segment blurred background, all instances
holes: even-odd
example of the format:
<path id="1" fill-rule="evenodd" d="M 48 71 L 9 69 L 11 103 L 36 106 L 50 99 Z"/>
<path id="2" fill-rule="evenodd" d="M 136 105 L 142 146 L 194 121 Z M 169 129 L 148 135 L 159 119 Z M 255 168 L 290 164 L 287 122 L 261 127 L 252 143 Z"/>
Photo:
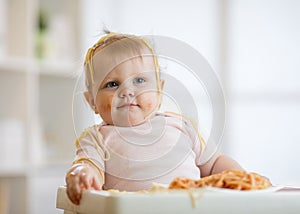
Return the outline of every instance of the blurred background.
<path id="1" fill-rule="evenodd" d="M 64 185 L 64 175 L 74 156 L 74 142 L 76 137 L 73 127 L 72 107 L 73 91 L 77 80 L 77 76 L 82 70 L 83 57 L 88 47 L 96 41 L 104 26 L 113 31 L 143 35 L 152 34 L 168 36 L 184 41 L 199 51 L 209 62 L 218 75 L 223 85 L 227 103 L 226 122 L 222 145 L 222 150 L 237 160 L 246 170 L 258 172 L 268 177 L 275 184 L 300 186 L 300 135 L 300 83 L 300 62 L 299 58 L 300 42 L 300 1 L 296 0 L 179 0 L 154 0 L 150 1 L 126 0 L 0 0 L 0 137 L 0 213 L 10 214 L 63 213 L 55 208 L 57 186 Z M 82 118 L 82 128 L 87 123 Z"/>

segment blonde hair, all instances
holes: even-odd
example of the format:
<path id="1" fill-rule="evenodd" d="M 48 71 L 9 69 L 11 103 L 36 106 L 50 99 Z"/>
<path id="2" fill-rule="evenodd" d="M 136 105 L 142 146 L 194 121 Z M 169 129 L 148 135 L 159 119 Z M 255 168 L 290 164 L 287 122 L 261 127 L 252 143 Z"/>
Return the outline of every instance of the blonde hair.
<path id="1" fill-rule="evenodd" d="M 93 65 L 93 58 L 97 52 L 109 46 L 112 47 L 112 44 L 116 44 L 118 50 L 114 52 L 111 57 L 117 57 L 117 55 L 129 55 L 134 56 L 143 57 L 144 53 L 142 52 L 146 49 L 149 50 L 152 57 L 154 61 L 158 88 L 159 92 L 161 91 L 159 80 L 159 71 L 158 60 L 154 50 L 152 46 L 145 38 L 129 34 L 122 34 L 113 32 L 105 31 L 105 35 L 100 38 L 91 48 L 89 48 L 86 54 L 84 63 L 86 83 L 87 88 L 90 93 L 92 92 L 91 87 L 95 83 L 94 78 L 95 73 Z"/>

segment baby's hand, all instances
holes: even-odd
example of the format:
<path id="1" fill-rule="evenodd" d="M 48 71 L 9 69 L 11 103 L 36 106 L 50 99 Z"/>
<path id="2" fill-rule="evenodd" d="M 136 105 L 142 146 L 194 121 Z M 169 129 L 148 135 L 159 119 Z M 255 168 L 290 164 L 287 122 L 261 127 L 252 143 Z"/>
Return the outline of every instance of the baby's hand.
<path id="1" fill-rule="evenodd" d="M 67 194 L 69 198 L 74 204 L 79 205 L 81 198 L 83 190 L 90 189 L 102 190 L 102 179 L 98 172 L 94 167 L 89 164 L 79 164 L 71 167 L 66 176 L 67 192 Z"/>

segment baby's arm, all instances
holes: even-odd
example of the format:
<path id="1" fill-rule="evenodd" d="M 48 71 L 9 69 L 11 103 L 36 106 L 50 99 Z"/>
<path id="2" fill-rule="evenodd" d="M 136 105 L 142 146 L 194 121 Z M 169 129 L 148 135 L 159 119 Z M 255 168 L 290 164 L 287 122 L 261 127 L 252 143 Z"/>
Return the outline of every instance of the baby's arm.
<path id="1" fill-rule="evenodd" d="M 67 193 L 70 200 L 75 204 L 79 204 L 83 190 L 88 189 L 92 189 L 101 190 L 104 183 L 104 158 L 104 151 L 102 151 L 98 144 L 100 140 L 98 130 L 98 126 L 94 126 L 86 129 L 82 133 L 75 143 L 76 147 L 76 159 L 73 164 L 67 172 L 66 179 L 67 189 Z"/>
<path id="2" fill-rule="evenodd" d="M 104 181 L 103 180 L 103 175 L 99 171 L 93 164 L 86 160 L 85 160 L 73 165 L 68 171 L 66 176 L 67 194 L 69 198 L 74 204 L 79 205 L 83 190 L 88 189 L 92 189 L 101 190 Z"/>
<path id="3" fill-rule="evenodd" d="M 206 163 L 201 166 L 200 165 L 201 177 L 203 177 L 208 176 L 213 174 L 222 173 L 220 172 L 230 169 L 244 170 L 243 169 L 236 161 L 231 158 L 220 153 L 217 153 Z"/>

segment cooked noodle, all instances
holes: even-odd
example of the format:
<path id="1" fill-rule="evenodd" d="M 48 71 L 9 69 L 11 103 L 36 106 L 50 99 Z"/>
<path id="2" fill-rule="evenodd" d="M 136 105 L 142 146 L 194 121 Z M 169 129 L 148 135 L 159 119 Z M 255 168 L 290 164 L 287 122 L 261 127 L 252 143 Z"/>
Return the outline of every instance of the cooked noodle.
<path id="1" fill-rule="evenodd" d="M 198 188 L 207 186 L 223 188 L 238 190 L 254 190 L 265 189 L 271 186 L 269 180 L 263 177 L 256 173 L 248 173 L 244 171 L 238 170 L 226 170 L 224 172 L 205 177 L 199 180 L 194 180 L 187 178 L 177 178 L 173 180 L 170 184 L 168 188 L 171 189 L 183 189 Z"/>

